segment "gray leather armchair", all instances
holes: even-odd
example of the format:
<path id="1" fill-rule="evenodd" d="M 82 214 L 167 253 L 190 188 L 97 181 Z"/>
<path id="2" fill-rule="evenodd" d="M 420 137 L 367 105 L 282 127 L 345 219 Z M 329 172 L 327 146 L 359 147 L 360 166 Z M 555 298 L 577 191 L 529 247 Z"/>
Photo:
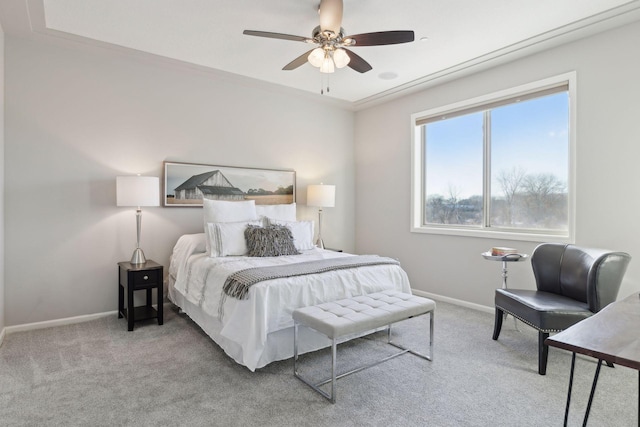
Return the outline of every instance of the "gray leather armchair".
<path id="1" fill-rule="evenodd" d="M 628 253 L 578 247 L 570 244 L 544 243 L 536 247 L 531 258 L 532 266 L 536 282 L 537 290 L 499 289 L 495 290 L 495 319 L 493 340 L 498 340 L 505 312 L 538 330 L 538 350 L 539 356 L 538 371 L 541 376 L 546 374 L 548 347 L 544 342 L 550 333 L 563 330 L 597 312 L 616 299 L 624 275 L 631 258 Z"/>

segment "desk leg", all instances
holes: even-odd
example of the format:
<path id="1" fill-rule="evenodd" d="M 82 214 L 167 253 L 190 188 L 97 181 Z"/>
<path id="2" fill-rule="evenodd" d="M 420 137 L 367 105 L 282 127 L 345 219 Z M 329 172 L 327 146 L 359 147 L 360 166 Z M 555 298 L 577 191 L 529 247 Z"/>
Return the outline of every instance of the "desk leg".
<path id="1" fill-rule="evenodd" d="M 588 418 L 596 388 L 597 382 L 599 375 L 600 369 L 602 365 L 602 360 L 600 359 L 599 358 L 595 374 L 589 399 L 583 423 L 583 427 L 587 425 Z"/>
<path id="2" fill-rule="evenodd" d="M 567 397 L 566 410 L 565 408 L 564 427 L 568 426 L 568 419 L 572 390 L 572 386 L 574 374 L 575 363 L 576 357 L 576 353 L 572 353 L 572 358 L 569 383 Z"/>

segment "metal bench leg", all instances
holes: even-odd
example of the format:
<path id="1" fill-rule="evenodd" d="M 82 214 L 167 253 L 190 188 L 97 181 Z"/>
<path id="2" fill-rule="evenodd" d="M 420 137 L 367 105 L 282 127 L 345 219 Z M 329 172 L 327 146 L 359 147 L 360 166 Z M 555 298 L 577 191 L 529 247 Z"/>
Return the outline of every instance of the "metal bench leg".
<path id="1" fill-rule="evenodd" d="M 430 321 L 429 319 L 430 325 L 430 329 L 429 348 L 430 356 L 429 360 L 433 361 L 434 354 L 433 350 L 434 340 L 434 311 L 431 311 L 430 314 Z"/>
<path id="2" fill-rule="evenodd" d="M 331 391 L 331 395 L 330 399 L 331 403 L 335 403 L 336 399 L 336 383 L 337 359 L 336 361 L 337 355 L 337 343 L 335 337 L 332 340 L 332 370 Z"/>
<path id="3" fill-rule="evenodd" d="M 293 355 L 294 363 L 294 377 L 306 384 L 334 404 L 336 400 L 336 380 L 342 377 L 336 375 L 337 369 L 336 357 L 337 355 L 337 343 L 336 339 L 332 339 L 332 373 L 331 378 L 322 382 L 316 384 L 312 383 L 303 377 L 298 373 L 298 361 L 299 355 L 298 346 L 299 324 L 294 321 L 294 357 Z M 321 386 L 331 381 L 331 394 L 330 394 L 319 388 Z"/>
<path id="4" fill-rule="evenodd" d="M 297 376 L 297 370 L 298 350 L 298 323 L 294 321 L 294 376 Z"/>
<path id="5" fill-rule="evenodd" d="M 382 359 L 341 374 L 337 376 L 337 338 L 331 338 L 332 365 L 330 378 L 317 383 L 312 383 L 300 375 L 297 370 L 298 352 L 298 343 L 299 324 L 294 321 L 294 376 L 309 386 L 332 403 L 336 403 L 336 384 L 337 380 L 348 375 L 359 372 L 382 363 L 406 353 L 411 353 L 417 356 L 430 361 L 433 360 L 434 326 L 434 311 L 429 312 L 430 318 L 430 324 L 429 328 L 430 332 L 429 341 L 429 355 L 425 355 L 392 342 L 391 339 L 391 323 L 387 327 L 387 331 L 388 343 L 393 346 L 402 350 L 402 351 L 393 354 Z M 331 394 L 319 388 L 320 387 L 331 382 Z"/>
<path id="6" fill-rule="evenodd" d="M 391 341 L 390 335 L 391 329 L 391 325 L 388 326 L 388 343 L 393 346 L 404 351 L 399 353 L 391 357 L 398 356 L 407 352 L 422 358 L 426 360 L 432 361 L 434 353 L 433 351 L 434 335 L 434 311 L 429 312 L 430 317 L 429 322 L 430 323 L 429 328 L 430 332 L 429 341 L 429 356 L 416 351 L 412 350 L 401 345 L 395 343 Z"/>

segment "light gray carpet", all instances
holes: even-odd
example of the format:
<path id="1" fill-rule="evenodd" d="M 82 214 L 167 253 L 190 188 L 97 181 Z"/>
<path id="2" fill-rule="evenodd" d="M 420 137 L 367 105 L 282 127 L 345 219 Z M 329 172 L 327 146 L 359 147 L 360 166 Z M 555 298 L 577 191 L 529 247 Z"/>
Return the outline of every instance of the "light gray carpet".
<path id="1" fill-rule="evenodd" d="M 404 355 L 338 381 L 337 403 L 333 405 L 292 376 L 292 360 L 275 363 L 254 373 L 234 363 L 188 318 L 167 307 L 165 324 L 137 323 L 134 332 L 127 332 L 125 320 L 111 317 L 74 325 L 10 334 L 0 349 L 0 426 L 100 426 L 105 425 L 251 426 L 562 426 L 571 353 L 551 348 L 547 376 L 537 375 L 537 333 L 521 324 L 517 333 L 511 318 L 506 321 L 499 342 L 492 341 L 493 315 L 439 302 L 436 310 L 435 361 L 429 362 L 411 355 Z M 602 368 L 589 426 L 635 426 L 638 408 L 638 372 L 622 367 Z M 392 353 L 395 348 L 369 338 L 356 340 L 338 347 L 338 356 L 343 368 Z M 586 358 L 577 359 L 570 425 L 580 425 L 596 363 Z M 426 351 L 428 317 L 424 316 L 398 325 L 395 330 L 398 340 Z M 306 368 L 328 361 L 326 350 L 301 359 Z"/>

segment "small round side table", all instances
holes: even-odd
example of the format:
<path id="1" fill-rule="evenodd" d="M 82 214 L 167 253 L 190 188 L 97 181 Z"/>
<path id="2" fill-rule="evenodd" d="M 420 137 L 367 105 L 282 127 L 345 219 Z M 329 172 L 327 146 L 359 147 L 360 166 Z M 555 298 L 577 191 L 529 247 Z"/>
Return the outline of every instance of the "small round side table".
<path id="1" fill-rule="evenodd" d="M 507 282 L 508 273 L 507 264 L 509 262 L 516 262 L 523 261 L 529 258 L 527 254 L 517 254 L 497 255 L 492 255 L 491 252 L 483 252 L 482 255 L 485 259 L 495 261 L 502 261 L 502 289 L 508 289 Z"/>

